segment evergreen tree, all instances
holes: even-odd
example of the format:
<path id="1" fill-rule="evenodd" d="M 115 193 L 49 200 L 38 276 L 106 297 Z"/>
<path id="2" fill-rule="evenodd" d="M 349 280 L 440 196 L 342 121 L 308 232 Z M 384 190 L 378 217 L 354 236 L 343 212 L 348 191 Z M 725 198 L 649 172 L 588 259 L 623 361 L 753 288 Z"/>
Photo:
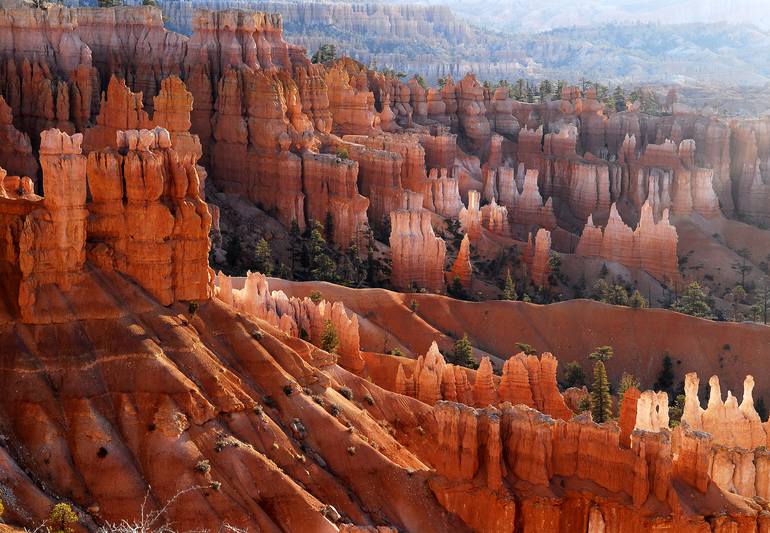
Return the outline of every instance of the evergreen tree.
<path id="1" fill-rule="evenodd" d="M 323 235 L 323 229 L 319 222 L 315 222 L 309 236 L 307 247 L 309 256 L 310 272 L 312 279 L 332 282 L 337 281 L 336 264 L 332 258 L 327 253 L 327 245 Z"/>
<path id="2" fill-rule="evenodd" d="M 542 103 L 543 102 L 549 100 L 550 96 L 553 92 L 553 86 L 551 80 L 545 79 L 541 81 L 539 88 L 540 99 Z"/>
<path id="3" fill-rule="evenodd" d="M 529 103 L 534 103 L 535 98 L 534 96 L 534 92 L 532 88 L 529 84 L 527 84 L 526 95 L 526 101 Z"/>
<path id="4" fill-rule="evenodd" d="M 612 418 L 612 400 L 609 388 L 609 383 L 604 363 L 602 360 L 596 360 L 593 371 L 594 379 L 590 395 L 591 401 L 591 411 L 593 420 L 598 423 L 606 422 Z"/>
<path id="5" fill-rule="evenodd" d="M 470 368 L 478 368 L 478 364 L 472 355 L 473 351 L 472 346 L 468 338 L 467 333 L 466 332 L 461 339 L 459 339 L 455 342 L 453 355 L 452 359 L 452 363 L 458 365 Z"/>
<path id="6" fill-rule="evenodd" d="M 672 309 L 675 311 L 697 317 L 712 319 L 713 317 L 712 310 L 709 304 L 706 296 L 700 285 L 696 282 L 692 282 L 687 287 L 679 299 L 672 305 Z"/>
<path id="7" fill-rule="evenodd" d="M 673 427 L 677 426 L 680 422 L 683 414 L 685 401 L 685 394 L 680 394 L 675 397 L 673 404 L 669 408 L 669 417 L 672 428 Z"/>
<path id="8" fill-rule="evenodd" d="M 589 359 L 599 362 L 605 362 L 612 358 L 614 354 L 614 351 L 612 347 L 607 345 L 595 347 L 593 352 L 589 355 Z"/>
<path id="9" fill-rule="evenodd" d="M 519 351 L 524 353 L 526 355 L 532 355 L 537 354 L 537 350 L 533 348 L 533 346 L 529 344 L 520 342 L 516 342 L 515 345 Z"/>
<path id="10" fill-rule="evenodd" d="M 347 255 L 350 261 L 352 269 L 352 276 L 350 280 L 356 287 L 360 286 L 361 282 L 361 277 L 362 263 L 361 259 L 359 255 L 359 249 L 357 244 L 352 244 L 347 251 Z"/>
<path id="11" fill-rule="evenodd" d="M 459 299 L 466 299 L 467 295 L 459 276 L 454 276 L 451 284 L 448 288 L 448 294 L 454 298 Z"/>
<path id="12" fill-rule="evenodd" d="M 296 219 L 293 219 L 290 226 L 289 233 L 289 247 L 291 259 L 291 269 L 293 273 L 296 266 L 296 262 L 300 257 L 302 246 L 302 237 L 300 229 Z"/>
<path id="13" fill-rule="evenodd" d="M 664 391 L 668 392 L 672 391 L 674 383 L 674 378 L 673 363 L 671 357 L 667 354 L 665 354 L 662 361 L 662 368 L 654 385 L 653 384 L 653 389 L 657 391 Z"/>
<path id="14" fill-rule="evenodd" d="M 331 321 L 332 320 L 325 320 L 324 327 L 321 339 L 321 348 L 329 353 L 336 353 L 339 346 L 339 338 L 336 329 Z"/>
<path id="15" fill-rule="evenodd" d="M 638 290 L 635 290 L 631 297 L 628 300 L 628 306 L 637 309 L 642 309 L 648 307 L 648 303 Z"/>
<path id="16" fill-rule="evenodd" d="M 749 263 L 749 259 L 751 256 L 750 250 L 744 248 L 735 252 L 741 257 L 741 261 L 734 263 L 731 267 L 732 269 L 737 271 L 741 276 L 741 281 L 740 285 L 744 287 L 746 286 L 745 281 L 745 276 L 753 270 L 753 268 Z"/>
<path id="17" fill-rule="evenodd" d="M 242 248 L 239 236 L 235 233 L 231 238 L 227 246 L 226 251 L 226 255 L 227 261 L 231 268 L 236 268 L 242 254 Z"/>
<path id="18" fill-rule="evenodd" d="M 327 211 L 325 220 L 324 229 L 326 241 L 331 245 L 334 245 L 334 241 L 333 237 L 334 233 L 334 223 L 333 216 L 331 211 Z"/>
<path id="19" fill-rule="evenodd" d="M 263 238 L 258 241 L 255 251 L 254 266 L 256 271 L 260 272 L 266 276 L 271 276 L 273 272 L 273 263 L 271 250 L 268 242 Z"/>
<path id="20" fill-rule="evenodd" d="M 511 276 L 510 269 L 508 269 L 503 290 L 502 295 L 502 300 L 517 300 L 517 295 L 514 283 Z"/>
<path id="21" fill-rule="evenodd" d="M 573 361 L 564 365 L 562 385 L 563 389 L 574 387 L 582 387 L 586 385 L 586 376 L 580 363 Z"/>
<path id="22" fill-rule="evenodd" d="M 613 97 L 615 110 L 619 112 L 627 110 L 626 97 L 623 89 L 621 86 L 617 86 L 613 94 Z"/>
<path id="23" fill-rule="evenodd" d="M 765 404 L 764 397 L 759 397 L 755 404 L 755 409 L 759 416 L 762 421 L 768 421 L 768 410 Z"/>
<path id="24" fill-rule="evenodd" d="M 333 61 L 337 57 L 336 46 L 333 44 L 322 44 L 314 55 L 312 56 L 311 61 L 313 63 L 324 63 L 329 61 Z"/>

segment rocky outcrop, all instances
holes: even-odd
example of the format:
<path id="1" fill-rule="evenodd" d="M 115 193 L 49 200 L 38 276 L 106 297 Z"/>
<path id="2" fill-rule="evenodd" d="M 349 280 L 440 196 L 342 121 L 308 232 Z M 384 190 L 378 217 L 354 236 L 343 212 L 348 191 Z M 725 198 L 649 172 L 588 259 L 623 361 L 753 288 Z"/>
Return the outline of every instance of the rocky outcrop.
<path id="1" fill-rule="evenodd" d="M 302 157 L 303 191 L 306 199 L 305 206 L 305 216 L 307 220 L 313 220 L 324 223 L 330 215 L 333 223 L 332 241 L 335 245 L 347 248 L 354 244 L 363 246 L 362 236 L 368 226 L 366 212 L 370 202 L 358 193 L 357 181 L 359 165 L 356 161 L 340 158 L 334 155 L 305 152 Z"/>
<path id="2" fill-rule="evenodd" d="M 432 168 L 428 177 L 428 195 L 426 196 L 429 209 L 446 218 L 457 218 L 464 207 L 460 196 L 458 180 L 449 176 L 446 168 L 441 168 L 439 176 L 439 169 Z"/>
<path id="3" fill-rule="evenodd" d="M 486 111 L 484 103 L 483 87 L 472 74 L 468 74 L 456 85 L 457 111 L 460 131 L 470 144 L 474 152 L 486 154 L 491 137 L 491 129 L 490 124 L 486 117 Z"/>
<path id="4" fill-rule="evenodd" d="M 425 150 L 425 160 L 427 168 L 452 168 L 455 163 L 455 159 L 457 154 L 456 135 L 450 133 L 446 127 L 432 127 L 430 133 L 423 133 L 419 134 L 420 142 Z"/>
<path id="5" fill-rule="evenodd" d="M 354 313 L 348 313 L 342 302 L 330 302 L 326 300 L 315 302 L 308 298 L 287 297 L 283 291 L 270 291 L 267 279 L 263 274 L 248 272 L 245 279 L 230 278 L 220 272 L 217 276 L 217 298 L 241 311 L 263 320 L 291 336 L 308 340 L 317 346 L 322 346 L 324 329 L 327 321 L 331 323 L 339 339 L 339 346 L 336 353 L 319 358 L 330 365 L 336 362 L 352 372 L 360 372 L 363 368 L 363 361 L 360 351 L 358 316 Z M 234 287 L 235 282 L 243 286 L 239 289 Z"/>
<path id="6" fill-rule="evenodd" d="M 530 275 L 532 283 L 539 287 L 547 286 L 550 269 L 549 263 L 551 252 L 551 235 L 549 231 L 541 227 L 537 232 L 533 241 L 531 233 L 529 239 L 531 249 L 530 270 Z"/>
<path id="7" fill-rule="evenodd" d="M 13 117 L 11 109 L 0 95 L 0 166 L 12 175 L 25 176 L 36 179 L 39 168 L 38 163 L 32 152 L 32 147 L 29 137 L 15 128 L 13 124 Z"/>
<path id="8" fill-rule="evenodd" d="M 448 284 L 452 284 L 456 278 L 464 289 L 470 289 L 472 282 L 472 266 L 470 258 L 470 241 L 467 233 L 463 238 L 456 258 L 448 275 Z"/>
<path id="9" fill-rule="evenodd" d="M 722 400 L 719 378 L 713 375 L 709 381 L 710 391 L 707 409 L 703 410 L 700 406 L 698 395 L 699 380 L 697 374 L 690 373 L 685 376 L 685 405 L 682 421 L 687 423 L 694 430 L 706 431 L 712 435 L 714 443 L 729 447 L 736 447 L 751 449 L 768 445 L 766 430 L 755 409 L 752 394 L 754 383 L 753 376 L 747 376 L 744 382 L 743 400 L 739 406 L 736 398 L 728 391 L 726 400 Z"/>
<path id="10" fill-rule="evenodd" d="M 125 80 L 133 91 L 142 94 L 146 106 L 151 109 L 153 105 L 153 98 L 159 93 L 161 80 L 173 75 L 180 76 L 187 50 L 188 38 L 165 30 L 161 10 L 150 6 L 118 6 L 114 9 L 101 9 L 81 8 L 72 11 L 77 19 L 77 35 L 90 49 L 93 63 L 103 84 L 113 76 L 117 76 Z M 127 125 L 122 129 L 132 129 L 136 126 Z M 162 125 L 172 131 L 172 125 Z"/>
<path id="11" fill-rule="evenodd" d="M 91 108 L 97 70 L 92 66 L 92 51 L 81 39 L 75 30 L 79 23 L 74 12 L 60 6 L 53 6 L 45 10 L 21 7 L 17 8 L 0 9 L 0 90 L 22 130 L 36 141 L 43 130 L 55 127 L 70 133 L 84 128 L 91 116 Z"/>
<path id="12" fill-rule="evenodd" d="M 731 167 L 731 172 L 733 187 L 733 194 L 736 210 L 748 219 L 755 222 L 767 224 L 770 219 L 770 214 L 767 207 L 770 196 L 770 186 L 767 178 L 770 159 L 770 126 L 768 122 L 760 119 L 755 121 L 735 122 L 732 126 L 731 150 L 732 154 Z"/>
<path id="13" fill-rule="evenodd" d="M 428 179 L 426 175 L 425 158 L 425 151 L 416 135 L 406 134 L 386 134 L 376 136 L 347 135 L 342 138 L 346 141 L 359 144 L 376 150 L 380 150 L 400 155 L 402 161 L 400 174 L 402 186 L 406 189 L 428 196 Z"/>
<path id="14" fill-rule="evenodd" d="M 211 216 L 205 203 L 200 197 L 199 180 L 194 160 L 183 160 L 172 147 L 169 132 L 158 127 L 154 130 L 131 130 L 117 133 L 117 147 L 88 154 L 88 180 L 92 201 L 88 204 L 89 216 L 88 251 L 89 259 L 104 270 L 116 270 L 134 279 L 160 302 L 167 305 L 176 300 L 207 300 L 211 294 L 208 265 L 209 235 Z"/>
<path id="15" fill-rule="evenodd" d="M 567 406 L 559 390 L 556 379 L 556 374 L 558 362 L 551 353 L 543 353 L 540 357 L 519 353 L 507 359 L 504 364 L 498 392 L 500 402 L 509 402 L 513 405 L 525 405 L 536 409 L 556 419 L 570 420 L 574 414 Z"/>
<path id="16" fill-rule="evenodd" d="M 369 208 L 367 212 L 370 225 L 375 228 L 385 227 L 383 223 L 392 211 L 400 208 L 404 201 L 404 191 L 401 180 L 401 171 L 403 159 L 398 153 L 375 149 L 356 144 L 347 144 L 342 149 L 347 151 L 351 159 L 359 164 L 358 181 L 361 194 L 369 199 Z"/>
<path id="17" fill-rule="evenodd" d="M 527 170 L 524 176 L 522 192 L 519 194 L 517 189 L 514 189 L 511 205 L 504 205 L 512 215 L 514 223 L 528 226 L 535 225 L 539 225 L 550 230 L 555 229 L 557 224 L 556 217 L 553 210 L 552 198 L 550 198 L 544 203 L 538 188 L 538 170 Z"/>
<path id="18" fill-rule="evenodd" d="M 475 190 L 468 191 L 468 206 L 462 208 L 458 216 L 463 232 L 470 237 L 471 240 L 476 241 L 481 238 L 482 218 L 481 211 L 479 207 L 480 201 L 480 193 Z"/>
<path id="19" fill-rule="evenodd" d="M 22 318 L 28 322 L 47 319 L 46 313 L 36 313 L 36 305 L 46 305 L 46 298 L 38 294 L 48 286 L 53 286 L 66 293 L 82 279 L 86 253 L 85 249 L 87 214 L 85 207 L 86 197 L 86 158 L 81 153 L 82 134 L 70 136 L 58 130 L 47 130 L 41 136 L 40 159 L 46 195 L 40 203 L 40 207 L 31 211 L 24 219 L 17 238 L 18 254 L 17 263 L 20 269 L 21 279 L 18 291 L 18 302 Z M 6 237 L 6 245 L 13 245 L 12 229 Z"/>
<path id="20" fill-rule="evenodd" d="M 489 203 L 481 208 L 481 225 L 492 233 L 504 236 L 509 234 L 509 217 L 507 208 L 498 204 L 494 199 Z"/>
<path id="21" fill-rule="evenodd" d="M 359 89 L 351 81 L 350 76 L 346 68 L 345 60 L 342 60 L 327 70 L 325 82 L 328 89 L 329 107 L 334 123 L 333 131 L 338 134 L 373 135 L 381 131 L 379 124 L 379 118 L 374 108 L 374 94 L 365 88 Z"/>
<path id="22" fill-rule="evenodd" d="M 636 417 L 634 429 L 656 433 L 669 428 L 669 409 L 668 396 L 665 392 L 645 391 L 641 393 L 636 401 Z"/>
<path id="23" fill-rule="evenodd" d="M 577 246 L 576 254 L 585 257 L 600 257 L 606 260 L 617 262 L 631 268 L 639 268 L 648 272 L 658 279 L 678 279 L 679 275 L 676 248 L 678 239 L 676 229 L 668 221 L 668 210 L 664 210 L 662 219 L 656 223 L 653 218 L 652 207 L 648 201 L 643 205 L 639 224 L 635 230 L 631 230 L 622 220 L 614 203 L 611 208 L 609 220 L 603 231 L 594 225 L 592 216 L 589 217 Z"/>
<path id="24" fill-rule="evenodd" d="M 433 292 L 441 292 L 444 288 L 444 266 L 446 251 L 445 241 L 435 235 L 431 223 L 431 213 L 421 207 L 421 195 L 417 195 L 419 199 L 419 205 L 407 205 L 405 209 L 398 209 L 390 213 L 391 224 L 390 243 L 392 261 L 391 282 L 394 287 L 405 290 L 415 286 Z"/>

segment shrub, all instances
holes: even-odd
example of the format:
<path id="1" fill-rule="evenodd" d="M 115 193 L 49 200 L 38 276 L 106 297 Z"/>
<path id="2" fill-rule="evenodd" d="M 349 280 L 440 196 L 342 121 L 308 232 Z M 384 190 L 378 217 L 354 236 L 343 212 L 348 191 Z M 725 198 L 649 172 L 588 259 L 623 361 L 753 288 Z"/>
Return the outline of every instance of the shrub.
<path id="1" fill-rule="evenodd" d="M 348 400 L 352 401 L 353 399 L 353 394 L 352 390 L 348 387 L 341 387 L 338 391 L 340 394 Z"/>
<path id="2" fill-rule="evenodd" d="M 526 355 L 532 355 L 537 354 L 537 350 L 533 348 L 530 344 L 519 342 L 515 343 L 515 344 L 517 348 L 518 349 Z"/>
<path id="3" fill-rule="evenodd" d="M 323 300 L 323 296 L 321 292 L 317 290 L 315 290 L 310 293 L 309 297 L 313 303 L 317 304 L 321 302 Z"/>
<path id="4" fill-rule="evenodd" d="M 211 467 L 209 460 L 205 459 L 198 461 L 195 467 L 195 470 L 200 473 L 204 474 L 210 471 Z"/>
<path id="5" fill-rule="evenodd" d="M 254 408 L 254 413 L 258 415 L 259 416 L 263 416 L 264 412 L 264 411 L 261 405 L 256 405 Z"/>
<path id="6" fill-rule="evenodd" d="M 324 406 L 325 404 L 324 398 L 319 395 L 313 395 L 312 398 L 315 403 L 321 406 Z"/>
<path id="7" fill-rule="evenodd" d="M 375 401 L 371 394 L 367 393 L 364 397 L 364 401 L 371 406 L 375 405 Z"/>
<path id="8" fill-rule="evenodd" d="M 291 396 L 292 392 L 293 394 L 293 389 L 291 385 L 289 384 L 288 384 L 284 386 L 282 390 L 286 396 Z"/>
<path id="9" fill-rule="evenodd" d="M 335 404 L 331 404 L 330 407 L 330 412 L 332 415 L 332 416 L 336 417 L 340 414 L 340 410 L 338 406 Z"/>
<path id="10" fill-rule="evenodd" d="M 100 458 L 105 458 L 108 454 L 108 450 L 104 447 L 100 447 L 98 451 L 97 452 L 97 456 Z"/>
<path id="11" fill-rule="evenodd" d="M 52 509 L 48 518 L 49 530 L 55 533 L 73 533 L 75 524 L 78 522 L 78 517 L 72 509 L 71 506 L 65 503 L 57 503 Z"/>
<path id="12" fill-rule="evenodd" d="M 400 350 L 399 348 L 394 348 L 390 350 L 390 355 L 399 356 L 403 356 L 403 354 Z"/>
<path id="13" fill-rule="evenodd" d="M 213 490 L 218 491 L 220 490 L 222 483 L 218 481 L 212 481 L 210 486 Z"/>
<path id="14" fill-rule="evenodd" d="M 263 332 L 258 329 L 256 329 L 252 331 L 251 336 L 256 340 L 261 340 L 263 337 Z"/>
<path id="15" fill-rule="evenodd" d="M 415 313 L 419 307 L 419 303 L 414 299 L 411 299 L 409 303 L 409 307 L 412 312 Z"/>
<path id="16" fill-rule="evenodd" d="M 332 320 L 326 320 L 321 340 L 321 348 L 329 353 L 336 353 L 339 346 L 339 338 L 336 329 L 331 321 Z"/>
<path id="17" fill-rule="evenodd" d="M 345 148 L 338 148 L 336 151 L 336 157 L 340 160 L 345 161 L 343 160 L 348 160 L 350 159 L 348 150 Z"/>
<path id="18" fill-rule="evenodd" d="M 269 395 L 263 397 L 263 403 L 267 406 L 273 408 L 276 406 L 275 400 L 270 396 Z"/>
<path id="19" fill-rule="evenodd" d="M 347 448 L 347 451 L 351 456 L 356 454 L 356 448 L 353 446 L 351 446 Z"/>

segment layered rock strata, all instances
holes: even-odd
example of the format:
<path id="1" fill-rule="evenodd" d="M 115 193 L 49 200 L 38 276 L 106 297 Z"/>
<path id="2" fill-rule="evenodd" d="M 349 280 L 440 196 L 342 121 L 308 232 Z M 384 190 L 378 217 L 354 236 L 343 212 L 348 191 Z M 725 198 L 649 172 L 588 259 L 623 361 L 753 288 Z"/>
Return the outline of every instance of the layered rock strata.
<path id="1" fill-rule="evenodd" d="M 418 199 L 414 201 L 414 205 L 407 205 L 405 209 L 398 209 L 390 213 L 391 224 L 390 243 L 392 261 L 391 282 L 394 287 L 404 290 L 415 286 L 433 292 L 441 292 L 444 288 L 444 266 L 447 246 L 443 240 L 435 235 L 431 222 L 431 213 L 421 207 L 422 203 L 422 195 L 416 195 Z"/>

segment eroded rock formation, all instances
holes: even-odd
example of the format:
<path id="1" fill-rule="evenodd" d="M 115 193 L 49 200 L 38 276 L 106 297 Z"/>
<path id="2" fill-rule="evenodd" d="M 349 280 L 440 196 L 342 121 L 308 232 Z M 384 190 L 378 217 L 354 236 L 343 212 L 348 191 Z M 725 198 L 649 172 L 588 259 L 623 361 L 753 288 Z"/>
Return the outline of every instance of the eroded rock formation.
<path id="1" fill-rule="evenodd" d="M 634 231 L 624 224 L 614 203 L 611 208 L 609 220 L 603 231 L 595 226 L 590 214 L 577 247 L 575 254 L 586 257 L 600 257 L 606 260 L 614 261 L 631 268 L 639 268 L 648 272 L 658 279 L 678 279 L 679 275 L 676 248 L 678 240 L 676 229 L 668 221 L 668 210 L 663 210 L 663 216 L 659 222 L 654 221 L 651 204 L 648 200 L 643 205 L 639 224 Z"/>
<path id="2" fill-rule="evenodd" d="M 444 288 L 444 266 L 447 246 L 443 240 L 435 235 L 431 222 L 430 212 L 422 208 L 422 195 L 414 195 L 417 199 L 408 201 L 406 208 L 392 211 L 390 215 L 391 221 L 390 242 L 392 261 L 391 283 L 397 288 L 408 289 L 414 286 L 434 292 L 441 292 Z"/>

